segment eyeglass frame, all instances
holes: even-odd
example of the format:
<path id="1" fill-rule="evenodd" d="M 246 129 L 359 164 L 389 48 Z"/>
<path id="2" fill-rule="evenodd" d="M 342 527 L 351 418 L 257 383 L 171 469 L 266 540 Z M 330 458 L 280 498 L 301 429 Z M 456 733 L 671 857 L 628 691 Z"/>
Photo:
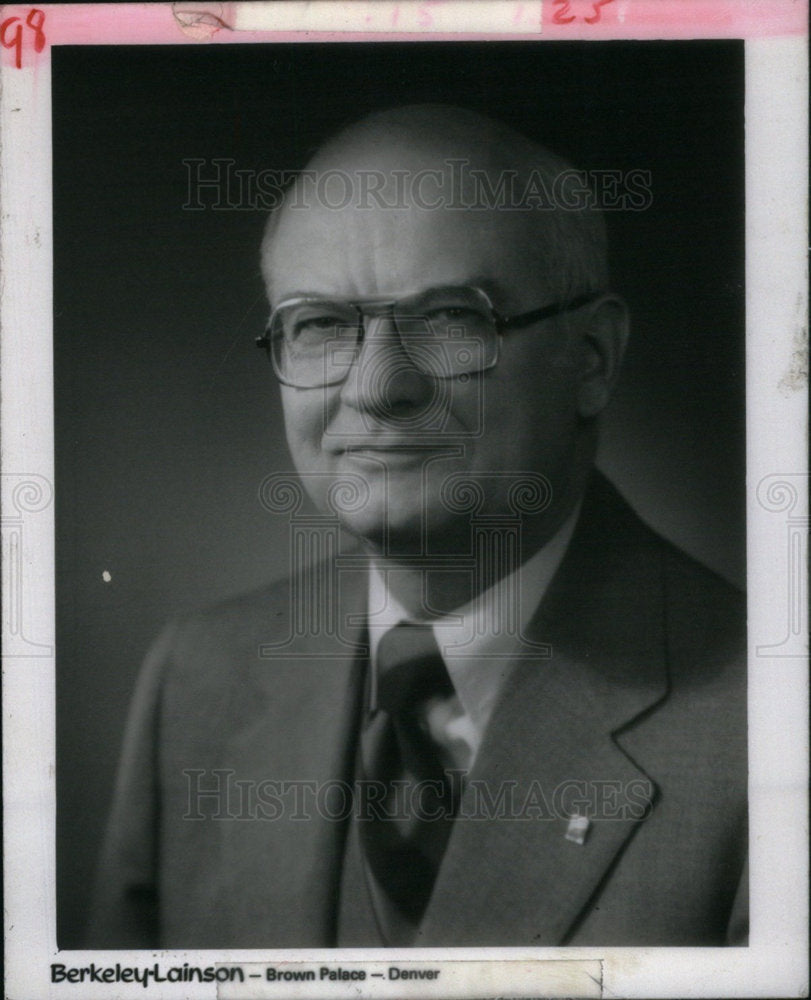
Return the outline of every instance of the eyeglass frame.
<path id="1" fill-rule="evenodd" d="M 395 306 L 408 296 L 393 298 L 364 298 L 353 300 L 334 300 L 324 299 L 320 296 L 300 296 L 283 300 L 272 311 L 263 335 L 254 338 L 256 347 L 266 351 L 277 379 L 281 384 L 294 388 L 323 388 L 342 384 L 347 379 L 349 368 L 342 377 L 312 386 L 299 386 L 285 378 L 280 372 L 273 353 L 271 331 L 274 319 L 281 308 L 297 303 L 331 301 L 354 308 L 358 314 L 357 326 L 358 334 L 353 349 L 359 349 L 363 343 L 366 330 L 365 319 L 370 315 L 379 315 L 391 310 L 396 322 Z M 511 316 L 503 316 L 497 312 L 486 292 L 477 286 L 462 286 L 467 290 L 477 292 L 488 305 L 496 334 L 500 338 L 506 333 L 529 326 L 546 319 L 573 311 L 598 300 L 606 292 L 590 292 L 581 294 L 566 302 L 558 302 Z M 443 375 L 434 375 L 430 373 L 420 373 L 439 380 L 458 378 L 463 374 L 470 375 L 492 370 L 499 362 L 498 340 L 495 357 L 491 363 L 472 372 Z M 376 311 L 370 314 L 366 310 L 370 307 L 375 307 Z"/>

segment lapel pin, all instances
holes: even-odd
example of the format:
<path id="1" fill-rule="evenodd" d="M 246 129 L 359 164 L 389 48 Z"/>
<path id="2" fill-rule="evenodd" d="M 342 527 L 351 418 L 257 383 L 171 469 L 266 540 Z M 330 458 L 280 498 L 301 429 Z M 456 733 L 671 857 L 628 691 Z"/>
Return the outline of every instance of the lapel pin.
<path id="1" fill-rule="evenodd" d="M 574 815 L 570 817 L 565 836 L 565 839 L 582 846 L 585 842 L 590 825 L 590 821 L 586 816 Z"/>

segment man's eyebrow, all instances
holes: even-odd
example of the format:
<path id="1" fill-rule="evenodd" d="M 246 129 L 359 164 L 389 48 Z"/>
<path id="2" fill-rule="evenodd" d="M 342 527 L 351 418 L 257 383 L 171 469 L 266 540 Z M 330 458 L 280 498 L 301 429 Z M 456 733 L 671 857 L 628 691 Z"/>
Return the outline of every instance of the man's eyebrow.
<path id="1" fill-rule="evenodd" d="M 283 302 L 295 299 L 312 299 L 325 300 L 340 299 L 344 297 L 340 295 L 333 295 L 313 290 L 297 289 L 276 298 L 274 298 L 274 302 Z"/>
<path id="2" fill-rule="evenodd" d="M 465 286 L 476 287 L 484 291 L 495 305 L 505 302 L 509 296 L 508 291 L 501 282 L 491 276 L 485 275 L 474 275 L 458 283 L 459 286 Z"/>
<path id="3" fill-rule="evenodd" d="M 270 304 L 271 312 L 277 308 L 280 304 L 290 302 L 294 300 L 311 300 L 315 302 L 339 303 L 352 302 L 361 297 L 355 296 L 346 296 L 339 293 L 332 293 L 317 291 L 310 289 L 302 289 L 300 290 L 295 290 L 278 297 L 274 296 Z"/>
<path id="4" fill-rule="evenodd" d="M 441 283 L 430 283 L 412 289 L 394 290 L 374 295 L 352 295 L 307 289 L 296 289 L 278 298 L 274 297 L 274 304 L 295 299 L 314 299 L 324 301 L 349 302 L 367 300 L 399 298 L 420 295 L 435 289 L 476 287 L 485 292 L 494 302 L 506 300 L 509 296 L 508 291 L 500 281 L 488 275 L 475 275 Z"/>

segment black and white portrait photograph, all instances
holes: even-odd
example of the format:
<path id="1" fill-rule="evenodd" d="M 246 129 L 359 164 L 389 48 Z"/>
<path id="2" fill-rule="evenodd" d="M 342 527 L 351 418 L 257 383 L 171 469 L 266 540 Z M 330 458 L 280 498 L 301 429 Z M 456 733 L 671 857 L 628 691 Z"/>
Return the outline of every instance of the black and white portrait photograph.
<path id="1" fill-rule="evenodd" d="M 55 382 L 57 525 L 59 944 L 97 948 L 744 945 L 747 940 L 747 759 L 746 742 L 743 43 L 305 45 L 197 50 L 70 48 L 54 53 Z"/>
<path id="2" fill-rule="evenodd" d="M 2 467 L 5 995 L 14 1000 L 78 997 L 204 1000 L 384 1000 L 801 995 L 807 968 L 807 74 L 807 22 L 791 0 L 642 4 L 632 0 L 362 0 L 187 4 L 6 6 L 0 19 Z"/>

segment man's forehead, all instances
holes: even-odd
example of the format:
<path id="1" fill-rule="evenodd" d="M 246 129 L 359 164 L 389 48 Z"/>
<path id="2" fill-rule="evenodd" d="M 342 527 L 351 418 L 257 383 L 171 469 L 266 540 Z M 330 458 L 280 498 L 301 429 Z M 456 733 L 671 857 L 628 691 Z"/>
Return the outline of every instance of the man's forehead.
<path id="1" fill-rule="evenodd" d="M 430 209 L 417 207 L 388 209 L 378 206 L 364 209 L 353 206 L 332 210 L 319 205 L 299 208 L 288 207 L 279 218 L 267 263 L 273 287 L 273 298 L 304 292 L 368 296 L 417 291 L 429 286 L 473 284 L 498 290 L 538 280 L 542 249 L 532 237 L 528 221 L 521 213 L 460 211 L 445 207 Z"/>

